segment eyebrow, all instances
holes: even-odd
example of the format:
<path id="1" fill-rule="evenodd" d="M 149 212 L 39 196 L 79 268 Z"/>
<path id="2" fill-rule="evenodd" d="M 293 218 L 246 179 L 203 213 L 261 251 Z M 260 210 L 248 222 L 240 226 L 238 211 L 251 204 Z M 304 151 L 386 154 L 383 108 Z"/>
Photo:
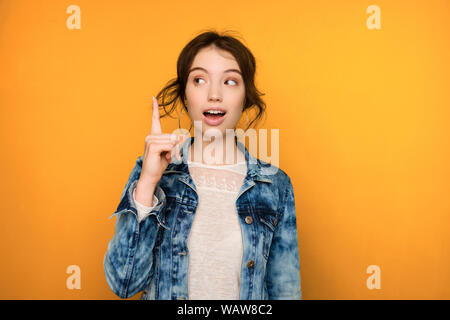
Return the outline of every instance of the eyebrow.
<path id="1" fill-rule="evenodd" d="M 190 69 L 189 73 L 191 73 L 193 71 L 197 70 L 201 70 L 207 73 L 209 72 L 205 69 L 201 67 L 196 67 L 191 69 Z M 240 74 L 242 76 L 241 72 L 239 70 L 235 69 L 228 69 L 224 71 L 224 73 L 231 72 L 236 72 Z"/>

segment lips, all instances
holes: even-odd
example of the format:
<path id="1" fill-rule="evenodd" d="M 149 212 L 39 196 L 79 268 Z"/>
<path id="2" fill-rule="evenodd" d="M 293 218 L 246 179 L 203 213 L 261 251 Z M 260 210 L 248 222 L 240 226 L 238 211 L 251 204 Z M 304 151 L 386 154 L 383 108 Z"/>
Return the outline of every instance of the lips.
<path id="1" fill-rule="evenodd" d="M 224 121 L 226 113 L 226 110 L 221 108 L 213 107 L 215 108 L 210 108 L 206 109 L 203 113 L 203 118 L 206 123 L 211 126 L 215 126 L 219 125 Z"/>
<path id="2" fill-rule="evenodd" d="M 206 109 L 203 113 L 206 117 L 206 115 L 215 114 L 219 114 L 223 115 L 226 114 L 226 110 L 221 108 L 215 107 L 210 108 Z"/>

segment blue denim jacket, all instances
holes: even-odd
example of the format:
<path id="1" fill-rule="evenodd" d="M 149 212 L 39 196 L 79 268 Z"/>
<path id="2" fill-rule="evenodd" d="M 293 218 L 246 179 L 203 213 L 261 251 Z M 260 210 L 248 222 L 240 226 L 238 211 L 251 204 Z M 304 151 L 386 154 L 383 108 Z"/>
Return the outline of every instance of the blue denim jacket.
<path id="1" fill-rule="evenodd" d="M 142 167 L 143 156 L 139 157 L 124 189 L 117 210 L 111 217 L 117 215 L 114 235 L 110 241 L 103 261 L 106 280 L 112 291 L 121 298 L 127 298 L 143 291 L 141 299 L 188 300 L 188 271 L 189 253 L 187 247 L 187 241 L 198 203 L 196 188 L 188 169 L 187 158 L 187 148 L 193 141 L 194 137 L 186 140 L 181 149 L 182 160 L 170 163 L 164 172 L 155 190 L 158 203 L 148 216 L 138 223 L 136 206 L 133 199 L 133 191 L 139 178 Z M 243 249 L 239 299 L 244 300 L 279 299 L 301 299 L 299 260 L 295 207 L 293 189 L 290 178 L 280 169 L 252 156 L 241 142 L 235 140 L 240 150 L 244 153 L 247 166 L 247 172 L 237 198 L 236 205 L 242 233 Z"/>

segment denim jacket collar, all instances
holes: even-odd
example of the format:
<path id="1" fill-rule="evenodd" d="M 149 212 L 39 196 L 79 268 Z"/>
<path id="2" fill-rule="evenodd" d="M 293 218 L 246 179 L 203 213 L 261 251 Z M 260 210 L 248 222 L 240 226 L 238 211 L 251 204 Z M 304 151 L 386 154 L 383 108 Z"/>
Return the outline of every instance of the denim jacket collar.
<path id="1" fill-rule="evenodd" d="M 235 141 L 238 147 L 244 154 L 247 167 L 247 171 L 241 191 L 239 195 L 249 187 L 253 186 L 256 181 L 272 183 L 270 176 L 273 172 L 269 174 L 274 167 L 267 163 L 265 163 L 251 155 L 243 144 L 235 136 Z M 195 137 L 192 137 L 184 142 L 180 150 L 181 160 L 177 160 L 170 163 L 163 174 L 180 174 L 179 180 L 187 184 L 196 191 L 197 191 L 189 172 L 187 160 L 187 156 L 190 145 L 193 144 Z"/>

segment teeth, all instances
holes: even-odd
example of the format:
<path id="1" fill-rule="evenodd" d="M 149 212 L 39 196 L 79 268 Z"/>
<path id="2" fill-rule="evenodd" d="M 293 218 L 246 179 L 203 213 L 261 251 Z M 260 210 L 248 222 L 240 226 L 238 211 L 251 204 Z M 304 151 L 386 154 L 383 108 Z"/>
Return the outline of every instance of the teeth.
<path id="1" fill-rule="evenodd" d="M 225 113 L 217 110 L 209 110 L 211 111 L 206 111 L 206 113 L 215 114 L 223 114 Z"/>

